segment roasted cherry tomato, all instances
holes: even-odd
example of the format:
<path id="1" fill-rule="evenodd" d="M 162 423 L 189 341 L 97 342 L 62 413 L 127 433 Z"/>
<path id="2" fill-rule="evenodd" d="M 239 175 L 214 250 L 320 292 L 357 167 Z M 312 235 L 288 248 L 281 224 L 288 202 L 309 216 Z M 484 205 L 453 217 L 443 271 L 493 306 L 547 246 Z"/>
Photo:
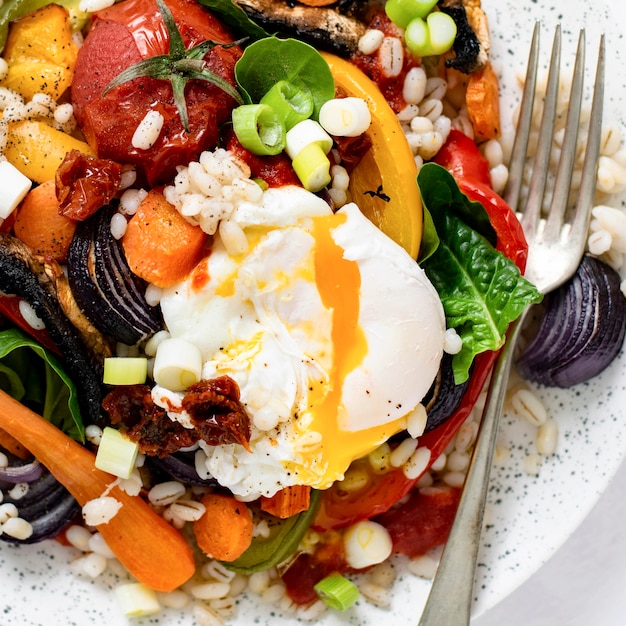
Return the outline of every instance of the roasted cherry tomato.
<path id="1" fill-rule="evenodd" d="M 320 507 L 313 523 L 313 527 L 319 530 L 325 530 L 344 527 L 387 511 L 394 504 L 408 493 L 415 484 L 415 480 L 408 480 L 401 469 L 393 470 L 383 474 L 374 472 L 367 461 L 362 461 L 362 469 L 368 472 L 369 479 L 367 484 L 362 490 L 346 493 L 340 482 L 335 483 L 328 489 L 323 492 Z"/>
<path id="2" fill-rule="evenodd" d="M 421 490 L 413 490 L 408 500 L 399 507 L 390 510 L 373 519 L 387 529 L 392 540 L 393 552 L 415 557 L 423 554 L 446 541 L 456 512 L 461 490 L 450 487 L 438 487 Z M 296 604 L 308 604 L 316 600 L 315 584 L 330 574 L 337 571 L 346 573 L 351 571 L 345 557 L 341 535 L 336 531 L 321 533 L 320 542 L 313 553 L 301 553 L 282 575 L 289 596 Z"/>
<path id="3" fill-rule="evenodd" d="M 189 80 L 185 92 L 189 122 L 189 134 L 184 130 L 174 99 L 170 81 L 141 77 L 120 85 L 102 97 L 103 90 L 123 70 L 143 59 L 169 53 L 169 38 L 155 0 L 126 0 L 95 14 L 92 26 L 79 52 L 72 87 L 72 100 L 77 120 L 89 144 L 99 157 L 135 165 L 150 186 L 169 181 L 176 173 L 176 166 L 196 159 L 203 150 L 212 148 L 217 144 L 219 126 L 230 118 L 235 101 L 218 87 L 205 80 Z M 232 38 L 226 28 L 213 15 L 194 0 L 168 0 L 167 4 L 175 19 L 186 47 L 191 47 L 207 40 L 223 43 L 231 42 Z M 227 48 L 217 45 L 204 56 L 208 69 L 226 79 L 234 86 L 234 66 L 241 53 L 238 47 Z M 148 149 L 134 148 L 132 144 L 133 133 L 150 110 L 160 112 L 165 120 L 157 141 Z"/>
<path id="4" fill-rule="evenodd" d="M 446 486 L 417 490 L 413 490 L 408 500 L 400 507 L 393 509 L 374 519 L 387 529 L 391 537 L 394 553 L 400 553 L 412 557 L 421 556 L 436 546 L 441 545 L 447 540 L 456 512 L 460 497 L 460 489 Z"/>

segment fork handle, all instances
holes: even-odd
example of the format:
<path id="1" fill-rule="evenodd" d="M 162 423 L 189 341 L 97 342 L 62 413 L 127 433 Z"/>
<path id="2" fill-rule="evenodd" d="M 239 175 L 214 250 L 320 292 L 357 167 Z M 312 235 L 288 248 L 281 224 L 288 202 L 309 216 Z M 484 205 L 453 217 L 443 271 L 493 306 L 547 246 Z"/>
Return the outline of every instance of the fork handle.
<path id="1" fill-rule="evenodd" d="M 490 473 L 499 421 L 513 359 L 514 348 L 522 326 L 523 314 L 510 328 L 508 338 L 499 354 L 494 367 L 486 403 L 455 519 L 444 549 L 419 626 L 467 626 L 470 621 L 475 571 Z"/>

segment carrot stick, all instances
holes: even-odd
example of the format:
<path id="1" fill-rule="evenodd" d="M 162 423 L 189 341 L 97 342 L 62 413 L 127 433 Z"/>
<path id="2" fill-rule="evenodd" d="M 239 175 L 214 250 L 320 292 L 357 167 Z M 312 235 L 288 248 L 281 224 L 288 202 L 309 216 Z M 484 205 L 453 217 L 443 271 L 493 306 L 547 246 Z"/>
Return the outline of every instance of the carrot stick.
<path id="1" fill-rule="evenodd" d="M 486 140 L 496 138 L 501 134 L 500 112 L 499 105 L 499 90 L 498 77 L 489 62 L 481 71 L 470 75 L 466 93 L 466 104 L 469 117 L 474 127 L 475 135 L 478 140 Z"/>
<path id="2" fill-rule="evenodd" d="M 216 493 L 208 493 L 200 500 L 206 508 L 204 515 L 192 525 L 198 546 L 204 553 L 213 558 L 224 561 L 232 561 L 239 557 L 251 545 L 253 533 L 253 522 L 251 513 L 245 503 L 237 501 L 233 496 Z"/>
<path id="3" fill-rule="evenodd" d="M 180 532 L 170 525 L 139 497 L 129 495 L 115 486 L 109 494 L 123 504 L 118 513 L 107 523 L 98 525 L 97 528 L 119 560 L 138 581 L 157 591 L 171 591 L 187 581 L 196 570 L 191 548 Z M 94 464 L 95 455 L 38 415 L 0 390 L 0 425 L 29 449 L 68 490 L 81 505 L 102 495 L 114 480 L 113 476 L 96 468 Z"/>
<path id="4" fill-rule="evenodd" d="M 31 459 L 33 455 L 16 439 L 11 434 L 0 428 L 0 446 L 7 450 L 22 460 L 27 460 Z"/>

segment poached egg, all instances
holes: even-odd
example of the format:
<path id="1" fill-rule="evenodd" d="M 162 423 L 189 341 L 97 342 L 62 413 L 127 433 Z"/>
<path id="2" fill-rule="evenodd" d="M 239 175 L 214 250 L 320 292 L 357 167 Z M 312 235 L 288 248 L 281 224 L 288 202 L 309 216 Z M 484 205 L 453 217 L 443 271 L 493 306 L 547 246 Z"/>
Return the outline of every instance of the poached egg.
<path id="1" fill-rule="evenodd" d="M 438 371 L 444 343 L 445 319 L 439 296 L 418 264 L 362 214 L 356 204 L 347 204 L 334 214 L 324 200 L 300 188 L 287 186 L 265 190 L 259 203 L 240 203 L 230 218 L 246 236 L 246 252 L 232 251 L 217 231 L 210 253 L 184 281 L 163 291 L 161 303 L 165 324 L 171 335 L 196 345 L 202 354 L 202 378 L 230 375 L 240 387 L 241 400 L 251 419 L 250 452 L 238 444 L 211 446 L 202 443 L 202 459 L 196 466 L 243 500 L 269 496 L 288 485 L 302 484 L 323 490 L 342 477 L 352 461 L 367 454 L 407 426 L 407 418 L 428 391 Z M 172 405 L 172 392 L 155 386 L 152 398 L 166 409 Z M 171 419 L 181 419 L 180 412 L 173 411 Z"/>

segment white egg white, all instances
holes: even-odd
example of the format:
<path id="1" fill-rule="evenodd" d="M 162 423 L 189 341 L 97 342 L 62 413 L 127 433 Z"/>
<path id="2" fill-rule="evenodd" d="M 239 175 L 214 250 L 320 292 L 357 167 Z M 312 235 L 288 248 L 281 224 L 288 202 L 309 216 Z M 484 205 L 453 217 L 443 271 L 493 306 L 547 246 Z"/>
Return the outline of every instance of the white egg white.
<path id="1" fill-rule="evenodd" d="M 203 378 L 228 375 L 238 383 L 242 400 L 251 420 L 251 452 L 239 445 L 203 446 L 205 470 L 244 500 L 271 495 L 284 486 L 301 483 L 324 489 L 342 477 L 350 462 L 368 452 L 406 426 L 406 417 L 420 402 L 434 380 L 443 350 L 445 320 L 438 295 L 419 266 L 409 255 L 365 218 L 354 203 L 333 214 L 326 203 L 318 197 L 294 186 L 265 191 L 261 204 L 241 204 L 232 217 L 245 232 L 250 246 L 246 254 L 230 255 L 217 234 L 210 255 L 181 283 L 165 291 L 160 304 L 169 333 L 196 344 L 203 354 Z"/>

